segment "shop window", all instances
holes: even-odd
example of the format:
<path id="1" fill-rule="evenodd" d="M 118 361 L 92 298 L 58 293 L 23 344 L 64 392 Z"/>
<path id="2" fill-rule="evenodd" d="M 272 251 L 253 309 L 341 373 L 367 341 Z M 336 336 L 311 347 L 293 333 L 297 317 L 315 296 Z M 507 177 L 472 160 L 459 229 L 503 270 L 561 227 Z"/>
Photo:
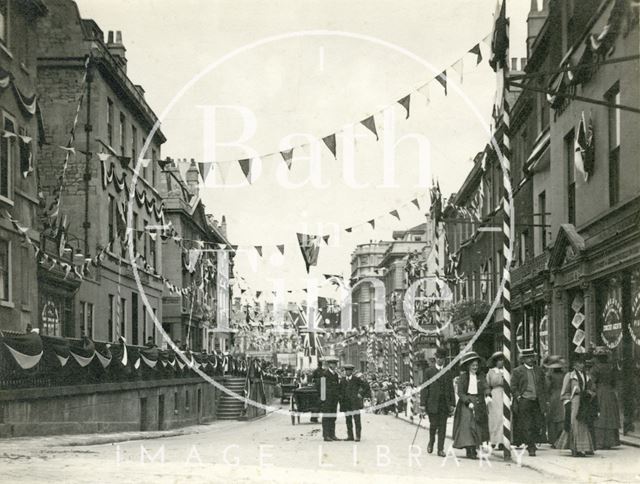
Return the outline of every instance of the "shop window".
<path id="1" fill-rule="evenodd" d="M 0 240 L 0 300 L 5 301 L 9 301 L 11 296 L 11 280 L 10 282 L 11 271 L 10 242 L 4 240 Z"/>
<path id="2" fill-rule="evenodd" d="M 73 298 L 48 290 L 41 290 L 39 296 L 40 303 L 39 309 L 41 324 L 41 334 L 51 336 L 76 337 L 75 322 L 73 308 Z"/>

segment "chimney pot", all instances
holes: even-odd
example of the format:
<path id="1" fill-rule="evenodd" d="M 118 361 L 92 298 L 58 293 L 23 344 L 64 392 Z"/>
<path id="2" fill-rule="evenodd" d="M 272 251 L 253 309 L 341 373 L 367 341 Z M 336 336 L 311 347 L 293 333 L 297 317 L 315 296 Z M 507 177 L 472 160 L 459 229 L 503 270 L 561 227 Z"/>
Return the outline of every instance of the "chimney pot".
<path id="1" fill-rule="evenodd" d="M 113 43 L 114 36 L 114 32 L 110 30 L 111 31 L 108 31 L 107 43 L 109 44 Z"/>
<path id="2" fill-rule="evenodd" d="M 514 57 L 512 58 L 511 59 L 511 70 L 516 71 L 518 70 L 517 65 L 518 58 Z"/>
<path id="3" fill-rule="evenodd" d="M 118 44 L 122 44 L 122 33 L 121 31 L 117 31 L 116 34 L 116 43 Z"/>

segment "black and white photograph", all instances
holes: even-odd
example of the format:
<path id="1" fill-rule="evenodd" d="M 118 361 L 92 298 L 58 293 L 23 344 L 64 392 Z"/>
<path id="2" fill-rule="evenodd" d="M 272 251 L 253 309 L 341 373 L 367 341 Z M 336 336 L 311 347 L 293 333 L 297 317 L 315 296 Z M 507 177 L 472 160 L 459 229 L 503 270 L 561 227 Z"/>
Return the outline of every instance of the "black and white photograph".
<path id="1" fill-rule="evenodd" d="M 640 1 L 625 0 L 0 0 L 0 481 L 7 483 L 279 483 L 640 483 Z"/>

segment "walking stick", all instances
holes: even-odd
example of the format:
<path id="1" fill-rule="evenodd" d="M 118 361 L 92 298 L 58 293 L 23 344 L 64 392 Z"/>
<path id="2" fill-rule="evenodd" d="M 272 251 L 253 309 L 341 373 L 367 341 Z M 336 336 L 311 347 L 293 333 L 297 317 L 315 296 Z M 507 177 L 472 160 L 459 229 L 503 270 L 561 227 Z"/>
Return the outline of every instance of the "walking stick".
<path id="1" fill-rule="evenodd" d="M 416 431 L 414 435 L 413 440 L 411 445 L 413 446 L 415 442 L 418 432 L 421 426 L 420 425 L 424 415 L 420 414 L 419 421 L 417 425 Z"/>

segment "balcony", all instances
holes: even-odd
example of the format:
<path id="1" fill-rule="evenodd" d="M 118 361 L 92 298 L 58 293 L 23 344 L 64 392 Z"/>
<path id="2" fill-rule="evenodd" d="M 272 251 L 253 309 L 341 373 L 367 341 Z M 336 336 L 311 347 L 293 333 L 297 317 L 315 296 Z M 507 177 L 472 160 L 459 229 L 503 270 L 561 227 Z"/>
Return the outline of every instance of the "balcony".
<path id="1" fill-rule="evenodd" d="M 513 286 L 534 278 L 546 269 L 549 259 L 550 251 L 546 251 L 541 254 L 525 261 L 523 264 L 511 271 L 511 281 Z"/>

